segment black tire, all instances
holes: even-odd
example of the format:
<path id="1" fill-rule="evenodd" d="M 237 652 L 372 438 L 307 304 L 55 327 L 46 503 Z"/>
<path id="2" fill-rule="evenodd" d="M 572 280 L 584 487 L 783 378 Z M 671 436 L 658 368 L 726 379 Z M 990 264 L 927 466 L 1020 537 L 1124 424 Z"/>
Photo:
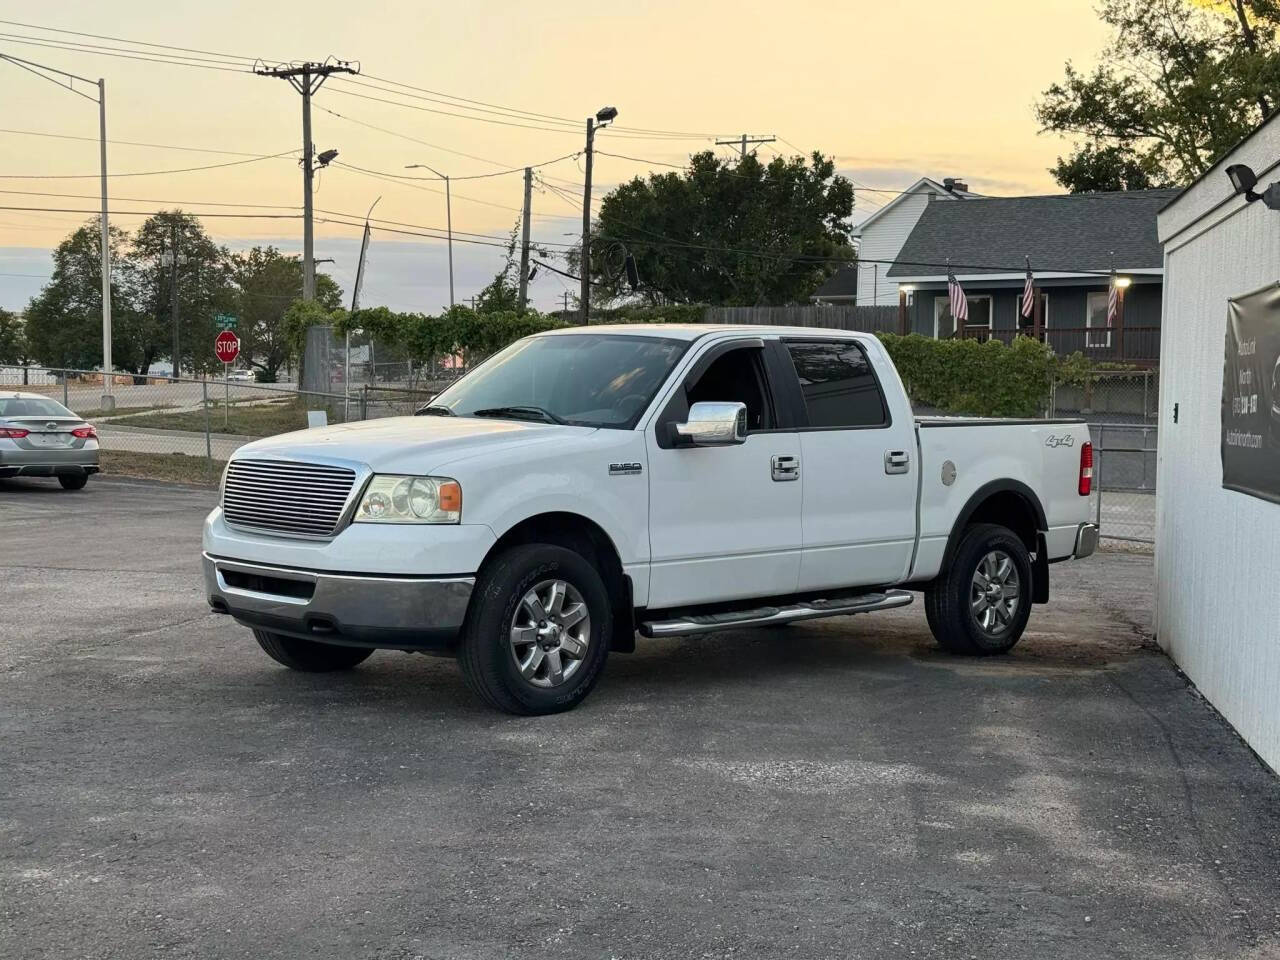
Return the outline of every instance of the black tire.
<path id="1" fill-rule="evenodd" d="M 321 643 L 255 629 L 252 633 L 262 649 L 274 660 L 291 669 L 303 672 L 331 672 L 351 669 L 364 661 L 373 653 L 372 649 Z"/>
<path id="2" fill-rule="evenodd" d="M 945 649 L 956 654 L 981 656 L 1007 653 L 1021 638 L 1029 618 L 1034 593 L 1030 555 L 1020 538 L 1009 529 L 995 524 L 975 524 L 965 532 L 947 569 L 925 591 L 926 618 L 937 642 Z M 975 576 L 991 554 L 1009 559 L 1014 576 L 998 587 L 994 601 L 975 597 Z M 1017 588 L 1016 604 L 1009 604 L 1010 583 Z M 975 613 L 974 602 L 979 599 L 986 604 L 982 613 Z M 989 607 L 991 619 L 986 627 L 982 624 Z"/>
<path id="3" fill-rule="evenodd" d="M 88 479 L 88 474 L 59 474 L 57 478 L 63 489 L 73 491 L 83 489 L 87 483 Z"/>
<path id="4" fill-rule="evenodd" d="M 604 668 L 612 638 L 612 612 L 609 594 L 599 573 L 581 554 L 549 543 L 515 546 L 492 560 L 478 578 L 459 650 L 459 661 L 466 683 L 480 698 L 498 710 L 517 715 L 543 715 L 573 709 L 590 693 Z M 522 675 L 512 646 L 512 627 L 528 593 L 549 580 L 561 581 L 576 589 L 590 619 L 586 651 L 563 681 L 554 686 L 541 686 Z M 570 664 L 567 654 L 557 650 L 555 663 Z"/>

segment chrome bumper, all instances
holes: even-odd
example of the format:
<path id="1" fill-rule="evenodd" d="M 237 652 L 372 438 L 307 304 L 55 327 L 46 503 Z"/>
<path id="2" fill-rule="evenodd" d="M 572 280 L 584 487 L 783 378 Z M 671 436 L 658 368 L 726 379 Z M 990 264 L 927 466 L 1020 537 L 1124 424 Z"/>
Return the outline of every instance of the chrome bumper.
<path id="1" fill-rule="evenodd" d="M 247 626 L 307 639 L 359 646 L 417 649 L 448 646 L 462 627 L 475 581 L 473 577 L 413 577 L 343 574 L 251 563 L 202 554 L 208 604 L 217 612 L 225 613 Z"/>
<path id="2" fill-rule="evenodd" d="M 1090 556 L 1095 552 L 1099 538 L 1099 527 L 1094 523 L 1081 523 L 1078 529 L 1073 557 L 1078 559 Z"/>

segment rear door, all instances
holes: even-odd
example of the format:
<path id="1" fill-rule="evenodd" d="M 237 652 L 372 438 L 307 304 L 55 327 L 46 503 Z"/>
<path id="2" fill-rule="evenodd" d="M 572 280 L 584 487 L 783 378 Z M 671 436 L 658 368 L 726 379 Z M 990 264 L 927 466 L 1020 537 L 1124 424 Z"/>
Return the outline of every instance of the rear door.
<path id="1" fill-rule="evenodd" d="M 801 536 L 801 454 L 798 433 L 781 418 L 766 360 L 766 341 L 757 337 L 711 343 L 688 369 L 646 432 L 649 477 L 651 565 L 649 607 L 659 608 L 780 595 L 794 593 L 799 575 Z M 703 401 L 742 402 L 748 410 L 747 436 L 742 444 L 710 447 L 677 446 L 672 435 L 673 425 L 685 421 L 690 405 Z"/>
<path id="2" fill-rule="evenodd" d="M 799 433 L 803 471 L 802 551 L 799 590 L 895 583 L 906 577 L 914 545 L 918 469 L 913 418 L 899 414 L 895 419 L 867 350 L 852 338 L 785 338 L 782 346 L 795 371 L 801 424 Z"/>

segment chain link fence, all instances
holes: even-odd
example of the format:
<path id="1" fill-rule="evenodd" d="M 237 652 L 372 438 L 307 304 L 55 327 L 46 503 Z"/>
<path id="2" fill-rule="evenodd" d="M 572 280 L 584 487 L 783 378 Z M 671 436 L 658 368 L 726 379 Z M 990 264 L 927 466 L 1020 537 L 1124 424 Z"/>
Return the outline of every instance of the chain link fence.
<path id="1" fill-rule="evenodd" d="M 1083 418 L 1089 424 L 1094 450 L 1093 512 L 1104 538 L 1153 545 L 1155 532 L 1156 461 L 1158 448 L 1159 371 L 1154 369 L 1097 372 L 1087 385 L 1054 384 L 1048 416 Z"/>
<path id="2" fill-rule="evenodd" d="M 434 396 L 434 390 L 405 387 L 382 390 L 363 385 L 350 392 L 303 390 L 292 384 L 260 384 L 250 381 L 213 379 L 203 380 L 117 373 L 110 379 L 114 410 L 103 409 L 104 384 L 101 372 L 49 368 L 0 366 L 0 393 L 19 391 L 50 397 L 95 425 L 99 434 L 104 471 L 216 484 L 225 462 L 243 443 L 320 424 L 333 424 L 389 416 L 410 415 Z"/>

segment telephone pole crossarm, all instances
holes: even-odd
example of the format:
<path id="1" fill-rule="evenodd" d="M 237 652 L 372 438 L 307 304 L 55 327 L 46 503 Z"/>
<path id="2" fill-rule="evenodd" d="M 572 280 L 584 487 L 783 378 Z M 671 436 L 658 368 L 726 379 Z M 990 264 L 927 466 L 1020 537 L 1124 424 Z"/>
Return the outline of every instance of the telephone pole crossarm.
<path id="1" fill-rule="evenodd" d="M 740 158 L 745 158 L 747 151 L 748 145 L 765 144 L 776 142 L 776 136 L 758 137 L 752 137 L 744 133 L 738 138 L 723 140 L 715 140 L 716 145 L 731 146 L 740 148 Z"/>

